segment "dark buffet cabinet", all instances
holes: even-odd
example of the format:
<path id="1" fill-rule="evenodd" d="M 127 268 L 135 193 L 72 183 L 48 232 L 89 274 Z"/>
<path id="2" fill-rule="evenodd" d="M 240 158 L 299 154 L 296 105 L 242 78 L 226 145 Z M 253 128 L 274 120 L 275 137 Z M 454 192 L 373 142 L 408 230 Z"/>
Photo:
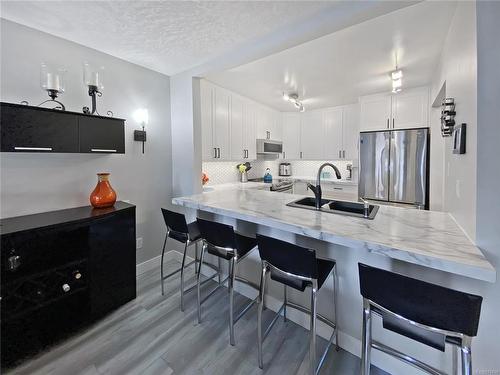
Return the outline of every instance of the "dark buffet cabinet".
<path id="1" fill-rule="evenodd" d="M 117 118 L 89 115 L 73 112 L 56 110 L 31 106 L 2 102 L 0 108 L 1 152 L 37 152 L 60 153 L 114 153 L 121 154 L 125 153 L 125 120 Z"/>
<path id="2" fill-rule="evenodd" d="M 92 322 L 136 297 L 135 216 L 135 206 L 124 202 L 117 202 L 113 208 L 93 209 L 89 206 L 11 218 L 1 220 L 1 360 L 2 368 L 12 367 L 31 355 L 85 327 Z"/>

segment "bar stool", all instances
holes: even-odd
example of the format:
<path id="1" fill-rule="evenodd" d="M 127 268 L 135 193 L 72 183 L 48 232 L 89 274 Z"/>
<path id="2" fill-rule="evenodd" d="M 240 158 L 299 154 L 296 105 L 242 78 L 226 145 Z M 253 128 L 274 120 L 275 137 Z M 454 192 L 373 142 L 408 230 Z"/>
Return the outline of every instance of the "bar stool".
<path id="1" fill-rule="evenodd" d="M 337 304 L 337 292 L 338 282 L 336 270 L 336 261 L 318 259 L 314 250 L 265 236 L 257 235 L 258 248 L 262 262 L 262 270 L 260 286 L 258 313 L 258 355 L 259 367 L 263 370 L 263 341 L 267 336 L 283 310 L 284 319 L 286 322 L 286 310 L 287 306 L 291 307 L 303 312 L 310 314 L 310 335 L 309 352 L 310 374 L 314 375 L 318 373 L 323 363 L 335 337 L 335 345 L 338 351 L 337 326 L 337 314 L 336 310 Z M 284 285 L 284 302 L 263 335 L 262 330 L 262 313 L 264 306 L 264 299 L 266 283 L 266 276 L 269 271 L 271 279 Z M 317 313 L 316 306 L 317 293 L 331 273 L 333 276 L 333 295 L 335 322 Z M 318 364 L 316 366 L 316 318 L 333 328 L 333 332 Z M 289 302 L 287 296 L 287 285 L 304 293 L 306 287 L 311 287 L 311 309 Z"/>
<path id="2" fill-rule="evenodd" d="M 363 297 L 362 374 L 367 375 L 370 371 L 370 353 L 372 347 L 430 374 L 441 375 L 446 373 L 397 350 L 372 339 L 371 334 L 371 318 L 373 313 L 381 317 L 384 328 L 444 352 L 446 343 L 453 345 L 453 374 L 457 374 L 457 351 L 461 352 L 462 375 L 472 375 L 471 340 L 477 333 L 481 307 L 482 297 L 458 291 L 404 276 L 399 274 L 372 267 L 359 263 L 360 290 Z"/>
<path id="3" fill-rule="evenodd" d="M 196 273 L 196 264 L 198 261 L 198 252 L 196 247 L 195 250 L 195 260 L 186 264 L 186 255 L 188 246 L 195 244 L 201 240 L 201 235 L 196 221 L 187 224 L 185 217 L 183 214 L 172 211 L 162 208 L 162 212 L 165 223 L 167 227 L 167 231 L 164 242 L 161 257 L 161 285 L 162 295 L 164 295 L 164 280 L 180 272 L 181 274 L 181 281 L 180 285 L 181 293 L 181 311 L 184 311 L 184 293 L 193 290 L 196 284 L 190 287 L 186 290 L 184 288 L 184 269 L 194 263 Z M 165 276 L 164 275 L 164 255 L 168 238 L 171 238 L 184 244 L 184 249 L 181 267 L 178 269 Z M 219 269 L 215 269 L 218 273 L 220 280 L 220 266 Z M 211 279 L 206 279 L 204 283 L 209 281 Z"/>
<path id="4" fill-rule="evenodd" d="M 234 284 L 235 280 L 248 284 L 258 290 L 258 286 L 244 278 L 236 276 L 236 265 L 249 255 L 256 245 L 256 240 L 250 237 L 244 236 L 234 231 L 232 226 L 198 218 L 197 221 L 203 240 L 203 244 L 197 276 L 198 323 L 201 323 L 201 305 L 217 290 L 228 280 L 229 298 L 229 322 L 230 344 L 235 346 L 234 331 L 234 325 L 251 307 L 257 300 L 257 298 L 252 301 L 240 311 L 235 319 L 234 316 Z M 206 296 L 201 301 L 200 288 L 201 267 L 203 260 L 205 251 L 221 259 L 229 260 L 229 268 L 228 277 L 224 280 Z"/>

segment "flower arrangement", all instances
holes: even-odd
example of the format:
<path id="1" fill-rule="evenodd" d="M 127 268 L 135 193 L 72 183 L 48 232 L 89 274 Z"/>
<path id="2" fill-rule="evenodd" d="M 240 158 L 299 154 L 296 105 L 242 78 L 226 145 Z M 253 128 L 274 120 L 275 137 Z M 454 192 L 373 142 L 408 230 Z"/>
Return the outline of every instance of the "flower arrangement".
<path id="1" fill-rule="evenodd" d="M 204 185 L 208 183 L 209 182 L 209 178 L 207 174 L 204 172 L 202 172 L 202 176 L 201 181 L 202 179 L 202 185 Z"/>

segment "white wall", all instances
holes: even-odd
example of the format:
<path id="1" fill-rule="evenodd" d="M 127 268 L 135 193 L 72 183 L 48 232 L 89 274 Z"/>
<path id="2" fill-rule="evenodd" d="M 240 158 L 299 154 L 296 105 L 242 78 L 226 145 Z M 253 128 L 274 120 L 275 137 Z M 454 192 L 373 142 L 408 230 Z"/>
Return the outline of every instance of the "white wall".
<path id="1" fill-rule="evenodd" d="M 457 116 L 456 114 L 455 120 L 457 124 L 467 123 L 467 152 L 463 155 L 452 154 L 452 137 L 444 138 L 444 210 L 450 212 L 473 241 L 476 229 L 476 180 L 474 175 L 476 166 L 477 142 L 477 65 L 476 42 L 476 17 L 475 2 L 458 2 L 445 42 L 439 68 L 433 81 L 431 97 L 431 102 L 436 97 L 444 82 L 446 82 L 446 97 L 455 98 Z M 434 123 L 433 130 L 439 129 L 436 125 L 436 116 L 432 116 Z M 433 138 L 442 136 L 434 130 Z"/>
<path id="2" fill-rule="evenodd" d="M 500 3 L 492 1 L 477 1 L 477 42 L 478 56 L 477 79 L 478 86 L 477 103 L 478 116 L 477 129 L 477 191 L 476 242 L 499 272 L 500 267 L 500 195 L 497 190 L 500 185 L 500 149 L 499 145 L 500 137 L 500 128 L 499 124 L 500 114 L 500 76 L 499 72 L 500 60 L 500 22 Z M 479 292 L 484 298 L 480 328 L 479 337 L 475 350 L 477 354 L 476 359 L 478 369 L 489 370 L 493 373 L 500 373 L 500 341 L 498 337 L 498 322 L 500 307 L 500 283 L 498 275 L 496 284 L 483 286 Z"/>
<path id="3" fill-rule="evenodd" d="M 116 155 L 1 153 L 1 217 L 8 217 L 90 204 L 88 198 L 96 183 L 96 173 L 106 171 L 111 173 L 110 180 L 120 200 L 128 200 L 137 205 L 137 235 L 143 237 L 143 248 L 137 252 L 137 263 L 158 255 L 165 229 L 160 209 L 171 201 L 171 164 L 170 112 L 169 77 L 65 40 L 1 19 L 1 101 L 18 103 L 22 100 L 28 100 L 30 104 L 35 105 L 48 98 L 39 86 L 40 63 L 44 61 L 67 67 L 66 91 L 60 98 L 68 110 L 79 112 L 91 102 L 82 81 L 82 63 L 86 61 L 105 67 L 103 96 L 97 100 L 99 113 L 104 114 L 111 109 L 115 116 L 126 119 L 125 132 L 126 155 Z M 149 109 L 148 139 L 144 156 L 141 152 L 141 143 L 133 141 L 133 130 L 140 128 L 133 120 L 133 112 L 142 106 Z"/>

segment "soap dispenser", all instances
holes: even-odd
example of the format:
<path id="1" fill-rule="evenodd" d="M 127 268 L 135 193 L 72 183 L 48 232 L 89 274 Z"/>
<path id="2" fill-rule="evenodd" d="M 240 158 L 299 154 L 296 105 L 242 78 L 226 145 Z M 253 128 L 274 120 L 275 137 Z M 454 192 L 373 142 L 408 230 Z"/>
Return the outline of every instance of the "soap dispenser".
<path id="1" fill-rule="evenodd" d="M 272 183 L 272 176 L 270 172 L 270 169 L 268 168 L 266 168 L 266 171 L 264 177 L 264 182 L 267 183 Z"/>

